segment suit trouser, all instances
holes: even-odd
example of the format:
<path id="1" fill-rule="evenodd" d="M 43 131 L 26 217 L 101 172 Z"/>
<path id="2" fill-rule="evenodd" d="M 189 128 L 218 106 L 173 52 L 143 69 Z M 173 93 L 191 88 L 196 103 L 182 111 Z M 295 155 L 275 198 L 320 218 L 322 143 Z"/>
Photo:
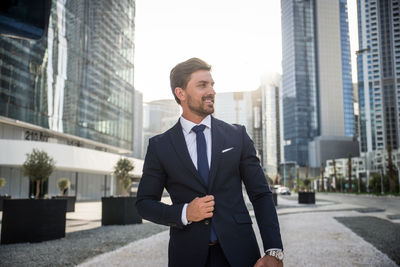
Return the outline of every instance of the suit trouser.
<path id="1" fill-rule="evenodd" d="M 206 265 L 206 267 L 230 267 L 230 265 L 227 260 L 221 247 L 219 243 L 217 243 L 217 244 L 209 246 L 209 250 Z"/>

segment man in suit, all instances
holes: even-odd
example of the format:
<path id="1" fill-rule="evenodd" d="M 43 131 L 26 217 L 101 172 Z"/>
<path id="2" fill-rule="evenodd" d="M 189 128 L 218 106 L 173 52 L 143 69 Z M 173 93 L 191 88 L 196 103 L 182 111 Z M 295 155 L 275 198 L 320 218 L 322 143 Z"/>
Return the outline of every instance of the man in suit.
<path id="1" fill-rule="evenodd" d="M 236 266 L 240 267 L 253 266 L 283 266 L 283 249 L 278 220 L 271 192 L 257 157 L 253 143 L 242 126 L 228 124 L 210 116 L 214 111 L 214 83 L 211 73 L 211 66 L 196 57 L 179 64 L 172 69 L 170 76 L 172 92 L 177 102 L 182 108 L 182 115 L 176 125 L 164 133 L 150 139 L 143 169 L 143 174 L 137 193 L 137 209 L 143 218 L 156 223 L 170 226 L 169 257 L 169 266 Z M 242 183 L 243 183 L 254 209 L 256 219 L 263 242 L 265 254 L 261 257 L 249 213 L 242 194 Z M 172 206 L 160 202 L 164 187 L 168 192 L 172 201 Z"/>

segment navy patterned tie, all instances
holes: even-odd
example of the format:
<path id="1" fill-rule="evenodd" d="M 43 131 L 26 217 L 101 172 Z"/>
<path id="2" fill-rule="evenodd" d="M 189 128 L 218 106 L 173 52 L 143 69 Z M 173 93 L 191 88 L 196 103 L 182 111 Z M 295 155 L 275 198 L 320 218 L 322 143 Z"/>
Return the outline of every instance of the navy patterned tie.
<path id="1" fill-rule="evenodd" d="M 205 138 L 204 132 L 203 132 L 206 126 L 201 124 L 201 125 L 194 126 L 192 129 L 196 134 L 197 154 L 197 170 L 207 186 L 209 185 L 208 176 L 209 178 L 209 168 L 207 154 L 207 146 Z M 210 241 L 213 242 L 217 239 L 215 231 L 213 226 L 211 223 Z"/>
<path id="2" fill-rule="evenodd" d="M 201 124 L 201 125 L 194 126 L 192 129 L 196 134 L 197 154 L 197 169 L 200 175 L 203 179 L 206 185 L 208 186 L 209 167 L 208 163 L 207 152 L 207 147 L 204 132 L 203 132 L 206 126 Z"/>

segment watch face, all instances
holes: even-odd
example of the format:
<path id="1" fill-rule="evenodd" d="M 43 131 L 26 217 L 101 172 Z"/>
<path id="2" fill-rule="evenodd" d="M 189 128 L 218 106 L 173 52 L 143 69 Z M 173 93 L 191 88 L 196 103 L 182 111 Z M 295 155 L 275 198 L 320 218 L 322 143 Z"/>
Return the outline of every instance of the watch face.
<path id="1" fill-rule="evenodd" d="M 279 251 L 276 256 L 277 256 L 278 259 L 282 261 L 284 257 L 284 253 L 281 251 Z"/>

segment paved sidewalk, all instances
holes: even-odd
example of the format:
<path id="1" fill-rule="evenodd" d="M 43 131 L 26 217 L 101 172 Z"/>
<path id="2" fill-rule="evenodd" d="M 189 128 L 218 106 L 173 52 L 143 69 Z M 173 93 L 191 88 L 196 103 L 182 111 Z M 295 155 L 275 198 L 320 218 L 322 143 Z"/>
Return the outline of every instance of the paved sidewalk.
<path id="1" fill-rule="evenodd" d="M 301 205 L 297 203 L 295 195 L 290 197 L 279 197 L 277 210 L 280 223 L 285 252 L 285 266 L 386 266 L 399 266 L 369 243 L 365 241 L 335 219 L 333 217 L 345 217 L 360 216 L 361 214 L 354 210 L 366 208 L 358 205 L 348 205 L 326 201 L 317 201 L 316 205 Z M 93 258 L 79 265 L 80 267 L 109 266 L 145 266 L 152 267 L 167 266 L 167 255 L 169 232 L 165 231 L 148 238 L 136 241 L 118 249 Z M 367 215 L 386 218 L 381 211 Z M 252 222 L 260 244 L 260 238 L 256 223 Z"/>

